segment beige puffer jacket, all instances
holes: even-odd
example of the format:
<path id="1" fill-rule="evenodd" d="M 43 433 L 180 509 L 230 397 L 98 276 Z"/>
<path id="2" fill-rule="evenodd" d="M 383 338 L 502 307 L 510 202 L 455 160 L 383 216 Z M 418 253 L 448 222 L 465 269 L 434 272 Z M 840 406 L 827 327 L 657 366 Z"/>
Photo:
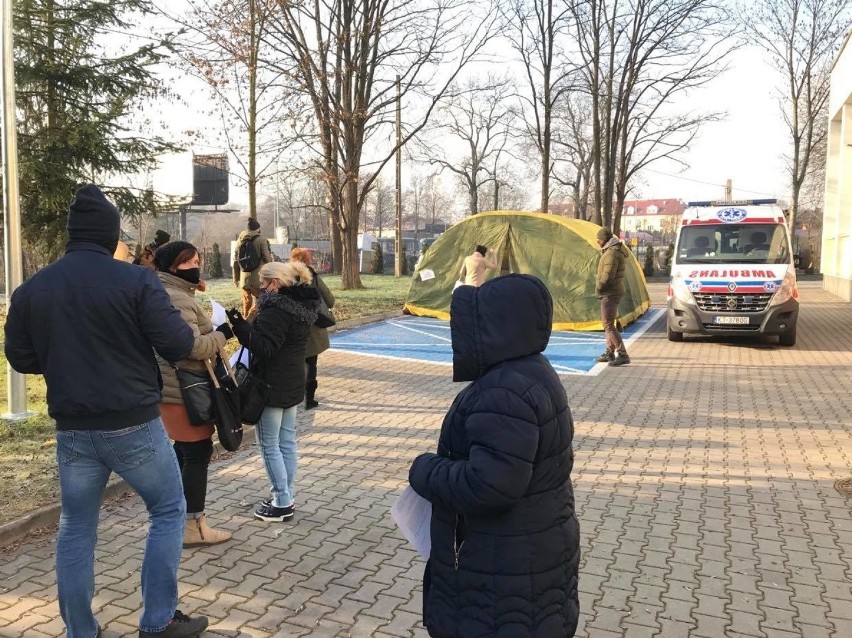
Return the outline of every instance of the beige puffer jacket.
<path id="1" fill-rule="evenodd" d="M 166 290 L 174 307 L 180 311 L 182 317 L 192 329 L 195 338 L 194 346 L 189 358 L 174 363 L 180 369 L 206 370 L 203 359 L 215 357 L 217 350 L 225 345 L 226 339 L 222 333 L 215 331 L 210 319 L 195 299 L 196 286 L 167 272 L 159 272 L 158 275 Z M 175 372 L 171 364 L 156 356 L 163 381 L 163 403 L 184 404 Z"/>

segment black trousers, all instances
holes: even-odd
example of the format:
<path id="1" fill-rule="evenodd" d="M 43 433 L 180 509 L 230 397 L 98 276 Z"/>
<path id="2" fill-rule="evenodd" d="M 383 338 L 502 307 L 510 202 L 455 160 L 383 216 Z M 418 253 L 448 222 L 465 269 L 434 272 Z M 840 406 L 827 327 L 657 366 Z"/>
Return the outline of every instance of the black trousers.
<path id="1" fill-rule="evenodd" d="M 317 368 L 318 356 L 314 356 L 305 358 L 306 370 L 306 392 L 312 399 L 317 386 Z"/>
<path id="2" fill-rule="evenodd" d="M 181 471 L 187 514 L 202 513 L 205 509 L 205 505 L 208 470 L 213 448 L 212 439 L 209 438 L 201 441 L 191 442 L 174 442 L 174 448 Z"/>

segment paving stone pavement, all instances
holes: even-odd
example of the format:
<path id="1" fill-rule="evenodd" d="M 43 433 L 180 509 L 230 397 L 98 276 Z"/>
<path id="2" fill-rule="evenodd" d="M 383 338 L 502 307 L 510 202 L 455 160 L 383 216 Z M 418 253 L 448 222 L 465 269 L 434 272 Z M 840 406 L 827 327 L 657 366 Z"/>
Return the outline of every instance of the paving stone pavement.
<path id="1" fill-rule="evenodd" d="M 709 340 L 668 343 L 662 321 L 631 348 L 632 365 L 605 371 L 597 377 L 563 377 L 576 420 L 575 485 L 582 537 L 580 637 L 815 638 L 852 636 L 852 499 L 833 490 L 834 481 L 852 475 L 852 307 L 822 291 L 820 282 L 803 282 L 798 346 Z M 421 638 L 427 635 L 420 622 L 422 561 L 396 531 L 388 512 L 395 495 L 406 483 L 408 464 L 417 453 L 434 447 L 443 414 L 461 385 L 451 383 L 447 367 L 329 353 L 320 357 L 320 409 L 299 415 L 300 472 L 297 481 L 297 515 L 292 522 L 272 525 L 251 519 L 251 509 L 266 493 L 265 473 L 254 445 L 218 461 L 211 468 L 208 516 L 235 536 L 225 547 L 185 549 L 180 578 L 181 609 L 210 616 L 209 635 L 248 638 L 279 636 Z M 140 611 L 139 574 L 147 520 L 138 496 L 129 496 L 104 506 L 99 532 L 95 607 L 106 637 L 134 636 Z M 53 559 L 55 531 L 0 554 L 0 637 L 40 638 L 65 635 L 57 609 Z M 651 284 L 652 299 L 664 303 L 664 286 Z"/>

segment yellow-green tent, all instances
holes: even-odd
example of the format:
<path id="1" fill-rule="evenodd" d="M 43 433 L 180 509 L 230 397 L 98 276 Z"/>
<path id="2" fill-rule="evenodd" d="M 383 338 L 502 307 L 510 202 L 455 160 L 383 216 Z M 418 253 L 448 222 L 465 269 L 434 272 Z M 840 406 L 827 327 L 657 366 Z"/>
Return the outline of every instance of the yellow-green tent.
<path id="1" fill-rule="evenodd" d="M 554 301 L 554 330 L 602 330 L 599 301 L 595 294 L 595 281 L 600 252 L 595 236 L 600 227 L 589 222 L 546 214 L 502 211 L 473 215 L 451 227 L 432 244 L 417 267 L 405 304 L 405 311 L 411 314 L 448 319 L 452 293 L 464 260 L 479 243 L 495 250 L 502 265 L 501 272 L 489 271 L 488 277 L 509 273 L 522 273 L 536 275 L 548 286 Z M 651 306 L 643 272 L 637 260 L 631 256 L 625 272 L 625 293 L 619 308 L 619 319 L 624 326 L 637 319 Z"/>

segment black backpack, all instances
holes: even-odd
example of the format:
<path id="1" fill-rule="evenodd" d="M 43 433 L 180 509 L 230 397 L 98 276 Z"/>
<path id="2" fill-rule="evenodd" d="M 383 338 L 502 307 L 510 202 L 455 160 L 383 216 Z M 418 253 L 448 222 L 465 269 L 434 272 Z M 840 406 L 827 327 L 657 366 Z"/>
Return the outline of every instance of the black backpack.
<path id="1" fill-rule="evenodd" d="M 252 272 L 258 269 L 261 264 L 261 256 L 254 242 L 254 237 L 246 237 L 240 243 L 238 250 L 238 257 L 237 261 L 242 272 Z"/>

